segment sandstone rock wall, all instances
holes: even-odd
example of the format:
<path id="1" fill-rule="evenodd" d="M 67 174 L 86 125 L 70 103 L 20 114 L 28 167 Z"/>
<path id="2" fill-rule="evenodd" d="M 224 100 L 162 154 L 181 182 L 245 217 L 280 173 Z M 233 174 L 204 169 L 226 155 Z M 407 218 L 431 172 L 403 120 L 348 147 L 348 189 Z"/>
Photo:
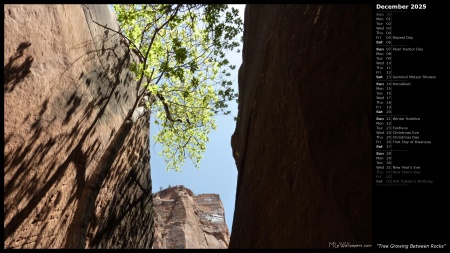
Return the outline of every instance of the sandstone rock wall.
<path id="1" fill-rule="evenodd" d="M 113 15 L 108 5 L 4 5 L 4 108 L 4 139 L 5 143 L 4 158 L 4 248 L 62 248 L 66 238 L 71 237 L 66 232 L 69 225 L 75 222 L 72 218 L 85 182 L 90 175 L 130 109 L 136 97 L 134 78 L 126 69 L 132 58 L 117 35 L 93 23 L 91 18 L 114 29 L 118 28 Z M 104 183 L 96 204 L 96 213 L 91 219 L 85 246 L 91 248 L 150 248 L 153 235 L 152 226 L 153 220 L 149 158 L 149 124 L 147 115 L 135 124 Z"/>
<path id="2" fill-rule="evenodd" d="M 154 194 L 155 226 L 155 232 L 153 248 L 158 249 L 206 248 L 210 248 L 223 249 L 228 247 L 229 241 L 229 232 L 225 220 L 224 208 L 218 194 L 204 194 L 194 195 L 192 191 L 182 186 L 176 186 L 164 190 Z"/>
<path id="3" fill-rule="evenodd" d="M 239 73 L 239 118 L 232 140 L 233 153 L 238 169 L 237 195 L 230 248 L 328 248 L 330 242 L 349 242 L 353 244 L 370 244 L 372 227 L 371 144 L 370 122 L 371 118 L 371 5 L 247 5 L 245 13 L 243 60 Z"/>

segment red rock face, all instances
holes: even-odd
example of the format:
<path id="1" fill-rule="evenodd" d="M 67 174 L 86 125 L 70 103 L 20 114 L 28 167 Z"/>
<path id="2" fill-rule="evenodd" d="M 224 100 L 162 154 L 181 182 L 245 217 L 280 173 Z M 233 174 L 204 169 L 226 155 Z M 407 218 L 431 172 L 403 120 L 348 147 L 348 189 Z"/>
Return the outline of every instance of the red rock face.
<path id="1" fill-rule="evenodd" d="M 153 195 L 155 218 L 155 230 L 153 248 L 162 249 L 202 248 L 210 248 L 223 249 L 228 247 L 229 241 L 229 232 L 225 220 L 224 209 L 218 194 L 206 194 L 194 195 L 192 191 L 182 186 L 176 186 L 157 193 Z"/>
<path id="2" fill-rule="evenodd" d="M 372 68 L 371 54 L 372 14 L 370 5 L 247 5 L 245 12 L 243 62 L 239 71 L 239 109 L 237 125 L 232 141 L 233 152 L 239 173 L 230 248 L 328 248 L 332 242 L 348 242 L 352 244 L 371 244 L 372 238 L 371 132 L 370 127 L 371 114 Z"/>
<path id="3" fill-rule="evenodd" d="M 85 5 L 4 5 L 4 108 L 5 117 L 4 126 L 4 248 L 63 248 L 65 240 L 73 235 L 67 233 L 68 226 L 78 221 L 73 218 L 80 202 L 79 198 L 87 179 L 91 176 L 107 146 L 121 125 L 135 98 L 135 87 L 127 67 L 130 60 L 124 54 L 125 48 L 118 38 L 92 22 Z M 89 226 L 86 241 L 86 248 L 151 248 L 153 215 L 152 217 L 149 141 L 149 125 L 147 116 L 136 123 L 127 138 L 101 188 Z M 108 5 L 89 5 L 94 19 L 113 28 L 118 28 Z"/>

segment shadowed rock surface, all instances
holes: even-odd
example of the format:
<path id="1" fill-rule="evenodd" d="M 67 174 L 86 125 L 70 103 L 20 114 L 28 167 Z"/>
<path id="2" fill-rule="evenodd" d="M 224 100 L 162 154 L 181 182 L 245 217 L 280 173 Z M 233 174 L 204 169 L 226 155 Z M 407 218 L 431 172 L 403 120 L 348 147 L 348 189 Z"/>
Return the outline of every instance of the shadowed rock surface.
<path id="1" fill-rule="evenodd" d="M 239 73 L 239 111 L 236 129 L 231 141 L 238 170 L 237 194 L 230 248 L 328 248 L 330 242 L 348 242 L 352 244 L 371 244 L 372 221 L 371 140 L 370 122 L 371 118 L 371 5 L 247 5 L 245 13 L 243 60 Z"/>
<path id="2" fill-rule="evenodd" d="M 95 20 L 117 30 L 116 19 L 107 5 L 4 5 L 4 12 L 4 100 L 5 113 L 4 130 L 4 248 L 62 248 L 66 239 L 74 235 L 66 232 L 70 224 L 77 221 L 72 218 L 79 205 L 80 195 L 87 180 L 92 174 L 106 148 L 123 122 L 136 97 L 134 77 L 128 72 L 127 65 L 134 59 L 118 36 L 93 23 L 89 11 Z M 149 124 L 147 115 L 134 125 L 102 186 L 96 201 L 95 214 L 91 216 L 85 247 L 90 248 L 150 248 L 153 235 L 152 227 L 153 217 L 149 158 Z"/>
<path id="3" fill-rule="evenodd" d="M 228 247 L 229 241 L 229 232 L 225 220 L 224 208 L 218 194 L 204 194 L 194 195 L 192 191 L 182 186 L 176 186 L 164 190 L 154 194 L 155 226 L 155 232 L 153 248 L 160 249 L 205 248 L 210 248 L 223 249 Z"/>

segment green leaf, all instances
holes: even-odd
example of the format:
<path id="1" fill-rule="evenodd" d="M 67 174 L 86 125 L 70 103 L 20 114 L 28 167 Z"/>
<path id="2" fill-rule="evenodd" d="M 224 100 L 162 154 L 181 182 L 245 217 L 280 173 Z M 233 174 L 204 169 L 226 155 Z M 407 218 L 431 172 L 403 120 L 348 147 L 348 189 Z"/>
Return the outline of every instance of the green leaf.
<path id="1" fill-rule="evenodd" d="M 140 51 L 141 55 L 147 56 L 145 63 L 131 63 L 130 70 L 138 81 L 142 75 L 149 77 L 153 71 L 152 80 L 146 80 L 150 83 L 144 87 L 158 99 L 151 103 L 152 116 L 155 117 L 155 124 L 161 125 L 161 130 L 152 139 L 161 144 L 163 148 L 160 153 L 164 158 L 167 165 L 166 169 L 180 171 L 186 160 L 192 161 L 193 165 L 198 168 L 206 148 L 206 144 L 209 140 L 208 134 L 217 128 L 214 116 L 220 113 L 227 115 L 232 112 L 226 110 L 229 101 L 235 97 L 235 91 L 231 88 L 232 82 L 227 69 L 235 70 L 236 66 L 230 65 L 226 57 L 226 52 L 240 46 L 239 40 L 243 30 L 243 24 L 237 9 L 228 10 L 227 4 L 136 4 L 132 5 L 114 5 L 114 9 L 121 28 L 122 34 L 131 40 L 130 47 Z"/>

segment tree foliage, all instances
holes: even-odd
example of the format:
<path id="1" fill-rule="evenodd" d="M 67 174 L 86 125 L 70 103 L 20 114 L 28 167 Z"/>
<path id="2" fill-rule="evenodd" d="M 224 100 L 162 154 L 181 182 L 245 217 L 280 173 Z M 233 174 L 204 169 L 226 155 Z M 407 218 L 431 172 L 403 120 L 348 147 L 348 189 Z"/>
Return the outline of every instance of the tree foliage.
<path id="1" fill-rule="evenodd" d="M 242 21 L 239 17 L 237 8 L 229 10 L 227 4 L 157 4 L 155 5 L 114 5 L 122 33 L 126 38 L 130 48 L 138 54 L 140 61 L 132 64 L 129 69 L 135 73 L 138 84 L 144 87 L 155 99 L 147 103 L 147 107 L 152 110 L 156 123 L 162 127 L 158 134 L 154 137 L 155 141 L 162 144 L 163 149 L 160 153 L 164 158 L 167 164 L 167 170 L 172 169 L 180 172 L 180 167 L 188 157 L 197 168 L 208 143 L 208 133 L 216 128 L 214 115 L 221 114 L 229 114 L 227 102 L 236 99 L 238 94 L 231 88 L 232 82 L 228 79 L 230 75 L 229 70 L 235 68 L 226 58 L 225 52 L 235 50 L 240 44 L 241 40 L 237 38 L 243 29 Z"/>

